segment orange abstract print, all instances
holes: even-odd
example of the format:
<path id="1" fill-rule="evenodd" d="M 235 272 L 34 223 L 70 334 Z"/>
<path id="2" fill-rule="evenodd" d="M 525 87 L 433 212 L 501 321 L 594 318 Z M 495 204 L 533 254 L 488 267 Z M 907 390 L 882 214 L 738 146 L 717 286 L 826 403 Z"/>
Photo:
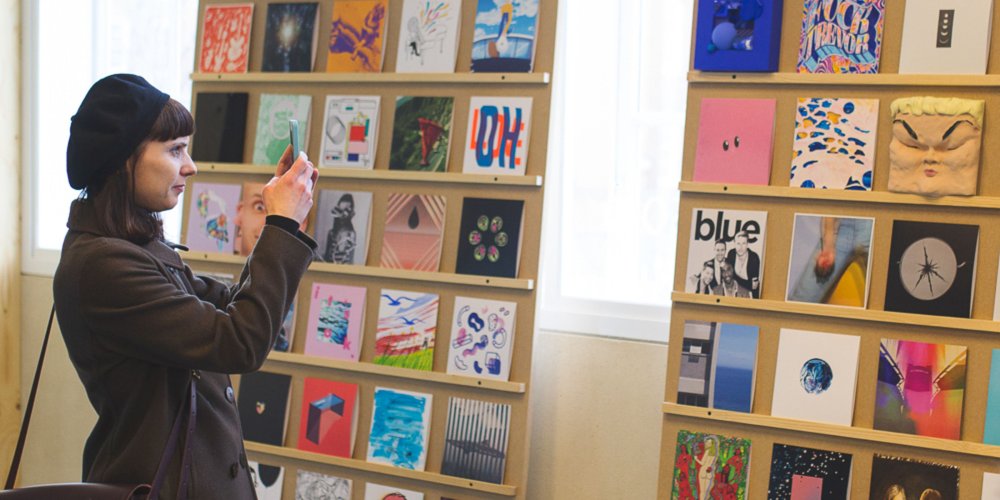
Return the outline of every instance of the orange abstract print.
<path id="1" fill-rule="evenodd" d="M 249 46 L 253 13 L 253 4 L 233 4 L 231 5 L 211 5 L 206 7 L 203 26 L 199 71 L 205 73 L 246 73 L 248 69 Z"/>
<path id="2" fill-rule="evenodd" d="M 382 68 L 386 25 L 388 10 L 388 0 L 354 0 L 334 2 L 330 34 L 328 42 L 327 72 L 381 72 Z"/>

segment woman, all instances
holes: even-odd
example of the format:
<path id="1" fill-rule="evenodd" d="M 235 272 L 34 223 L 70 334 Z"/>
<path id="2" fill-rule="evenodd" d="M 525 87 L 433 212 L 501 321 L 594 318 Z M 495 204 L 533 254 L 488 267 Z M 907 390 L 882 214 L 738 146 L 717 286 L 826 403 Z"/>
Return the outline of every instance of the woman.
<path id="1" fill-rule="evenodd" d="M 231 289 L 211 279 L 195 276 L 164 238 L 158 212 L 174 208 L 188 178 L 198 170 L 187 153 L 194 120 L 184 107 L 136 75 L 113 75 L 94 83 L 71 122 L 66 169 L 72 188 L 84 190 L 71 207 L 61 260 L 54 279 L 54 297 L 60 326 L 70 356 L 98 416 L 83 452 L 83 476 L 86 481 L 133 483 L 152 482 L 176 415 L 182 410 L 191 378 L 197 380 L 197 414 L 186 486 L 178 491 L 183 443 L 179 443 L 161 491 L 161 498 L 254 499 L 234 394 L 227 374 L 253 372 L 263 365 L 299 283 L 312 258 L 315 242 L 297 230 L 312 205 L 312 188 L 318 173 L 303 155 L 293 162 L 287 150 L 263 194 L 268 221 L 237 285 Z"/>

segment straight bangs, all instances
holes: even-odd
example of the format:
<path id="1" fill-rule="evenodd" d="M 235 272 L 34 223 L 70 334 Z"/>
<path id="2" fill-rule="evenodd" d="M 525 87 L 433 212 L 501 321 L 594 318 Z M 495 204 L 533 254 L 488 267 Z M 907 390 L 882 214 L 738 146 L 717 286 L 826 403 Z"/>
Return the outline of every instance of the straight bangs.
<path id="1" fill-rule="evenodd" d="M 146 138 L 146 141 L 154 141 L 163 142 L 172 140 L 181 137 L 185 137 L 193 135 L 195 129 L 193 116 L 182 104 L 170 97 L 165 105 Z"/>

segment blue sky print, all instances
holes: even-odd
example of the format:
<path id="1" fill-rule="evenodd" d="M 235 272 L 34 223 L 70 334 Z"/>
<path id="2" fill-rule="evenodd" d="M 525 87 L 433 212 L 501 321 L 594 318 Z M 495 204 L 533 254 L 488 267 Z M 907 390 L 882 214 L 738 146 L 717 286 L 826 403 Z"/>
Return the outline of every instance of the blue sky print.
<path id="1" fill-rule="evenodd" d="M 472 72 L 530 72 L 534 53 L 539 0 L 478 0 L 472 53 Z"/>

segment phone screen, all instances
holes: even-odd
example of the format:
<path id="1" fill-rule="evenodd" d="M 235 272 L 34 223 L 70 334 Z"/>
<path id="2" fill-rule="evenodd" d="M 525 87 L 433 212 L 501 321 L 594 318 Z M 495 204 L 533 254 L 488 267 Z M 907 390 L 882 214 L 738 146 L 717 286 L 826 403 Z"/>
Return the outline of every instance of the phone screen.
<path id="1" fill-rule="evenodd" d="M 291 118 L 289 121 L 289 128 L 290 142 L 292 149 L 293 161 L 299 157 L 302 150 L 299 141 L 299 121 Z"/>

